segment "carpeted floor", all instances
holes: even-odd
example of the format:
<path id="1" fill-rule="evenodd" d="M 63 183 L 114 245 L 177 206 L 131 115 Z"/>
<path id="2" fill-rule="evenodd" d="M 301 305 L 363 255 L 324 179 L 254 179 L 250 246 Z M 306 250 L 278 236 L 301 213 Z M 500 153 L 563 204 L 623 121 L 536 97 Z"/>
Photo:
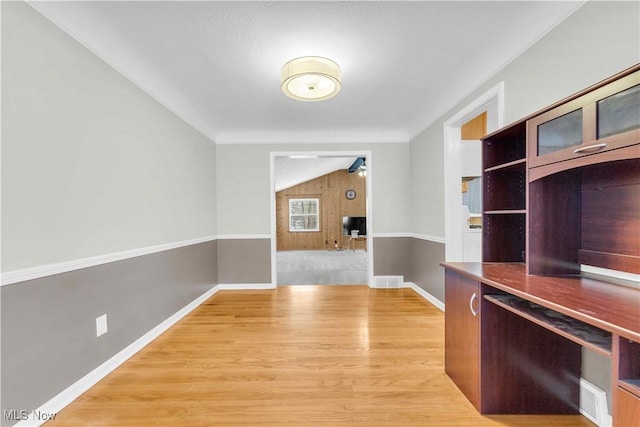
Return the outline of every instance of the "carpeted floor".
<path id="1" fill-rule="evenodd" d="M 367 252 L 360 250 L 353 251 L 349 250 L 339 251 L 315 250 L 307 251 L 278 251 L 277 256 L 277 277 L 278 285 L 304 285 L 337 284 L 349 285 L 354 284 L 368 284 L 368 261 Z"/>

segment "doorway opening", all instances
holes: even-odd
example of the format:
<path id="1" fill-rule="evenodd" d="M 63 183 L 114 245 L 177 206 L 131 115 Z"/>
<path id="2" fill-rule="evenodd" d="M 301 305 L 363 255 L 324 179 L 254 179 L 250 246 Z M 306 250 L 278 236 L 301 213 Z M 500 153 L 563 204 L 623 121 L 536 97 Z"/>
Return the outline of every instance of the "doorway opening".
<path id="1" fill-rule="evenodd" d="M 372 243 L 371 192 L 372 161 L 370 152 L 333 151 L 329 152 L 271 152 L 271 252 L 272 282 L 276 285 L 354 284 L 372 284 L 373 247 Z"/>
<path id="2" fill-rule="evenodd" d="M 466 134 L 469 128 L 475 128 L 475 123 L 483 121 L 487 124 L 481 132 L 490 133 L 504 125 L 504 82 L 495 86 L 444 123 L 445 193 L 445 260 L 449 262 L 458 261 L 482 261 L 481 251 L 482 245 L 481 234 L 482 212 L 471 212 L 480 210 L 478 196 L 481 192 L 482 158 L 480 141 L 476 139 L 464 139 L 469 137 L 463 134 L 463 126 Z M 470 134 L 477 135 L 477 130 L 473 130 Z M 468 204 L 474 204 L 471 209 Z"/>

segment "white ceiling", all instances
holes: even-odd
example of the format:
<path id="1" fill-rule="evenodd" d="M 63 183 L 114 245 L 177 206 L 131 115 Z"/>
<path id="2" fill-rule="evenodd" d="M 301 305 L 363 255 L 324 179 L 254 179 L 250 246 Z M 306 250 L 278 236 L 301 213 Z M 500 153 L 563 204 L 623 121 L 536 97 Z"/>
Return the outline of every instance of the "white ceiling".
<path id="1" fill-rule="evenodd" d="M 216 143 L 277 142 L 406 142 L 580 6 L 583 1 L 521 1 L 325 2 L 152 1 L 118 2 L 69 1 L 65 2 L 29 2 L 36 8 L 170 109 Z M 342 90 L 337 97 L 323 102 L 305 103 L 285 98 L 280 89 L 280 69 L 286 61 L 304 55 L 326 56 L 340 63 L 343 75 Z"/>
<path id="2" fill-rule="evenodd" d="M 310 157 L 299 157 L 281 156 L 274 159 L 274 183 L 275 191 L 277 192 L 282 190 L 338 170 L 348 169 L 358 157 L 340 157 L 332 156 Z"/>

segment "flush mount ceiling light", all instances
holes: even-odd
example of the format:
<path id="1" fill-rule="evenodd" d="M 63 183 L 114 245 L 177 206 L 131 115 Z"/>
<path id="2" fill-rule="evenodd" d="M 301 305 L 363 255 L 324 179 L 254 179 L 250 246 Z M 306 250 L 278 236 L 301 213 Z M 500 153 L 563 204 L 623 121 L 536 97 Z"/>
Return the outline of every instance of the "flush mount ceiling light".
<path id="1" fill-rule="evenodd" d="M 294 59 L 286 63 L 281 70 L 281 74 L 282 90 L 284 94 L 293 99 L 303 101 L 319 101 L 331 98 L 337 94 L 341 88 L 341 71 L 339 66 L 333 61 L 323 57 L 309 56 Z"/>

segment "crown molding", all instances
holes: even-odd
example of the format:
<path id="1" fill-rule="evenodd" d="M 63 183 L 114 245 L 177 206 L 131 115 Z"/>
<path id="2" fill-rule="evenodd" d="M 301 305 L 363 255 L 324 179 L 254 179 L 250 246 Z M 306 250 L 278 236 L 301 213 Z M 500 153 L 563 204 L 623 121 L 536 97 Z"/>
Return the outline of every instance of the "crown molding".
<path id="1" fill-rule="evenodd" d="M 242 131 L 230 131 L 218 133 L 215 138 L 215 142 L 220 145 L 233 144 L 329 144 L 336 143 L 343 144 L 402 143 L 409 143 L 409 136 L 406 130 L 402 129 L 319 129 L 307 131 L 271 131 L 267 130 L 246 132 Z"/>

